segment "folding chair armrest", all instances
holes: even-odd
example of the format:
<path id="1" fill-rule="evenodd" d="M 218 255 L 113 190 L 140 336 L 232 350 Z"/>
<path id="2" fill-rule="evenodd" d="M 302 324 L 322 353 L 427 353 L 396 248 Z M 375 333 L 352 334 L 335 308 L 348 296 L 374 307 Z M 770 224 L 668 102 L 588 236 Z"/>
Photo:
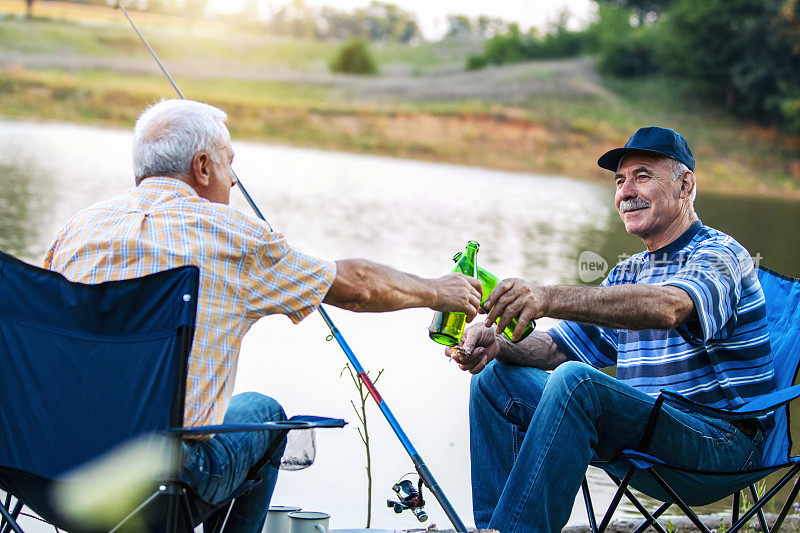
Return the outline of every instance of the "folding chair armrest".
<path id="1" fill-rule="evenodd" d="M 701 414 L 727 419 L 737 419 L 750 418 L 767 414 L 788 403 L 800 396 L 800 384 L 759 396 L 742 405 L 732 409 L 725 409 L 710 407 L 694 401 L 676 392 L 665 389 L 660 393 L 671 403 L 679 404 Z"/>
<path id="2" fill-rule="evenodd" d="M 170 433 L 184 436 L 189 435 L 203 435 L 227 433 L 257 431 L 271 431 L 319 428 L 342 428 L 348 423 L 342 419 L 338 419 L 322 417 L 298 415 L 286 420 L 270 422 L 266 422 L 259 424 L 228 424 L 204 426 L 177 428 L 171 428 Z"/>

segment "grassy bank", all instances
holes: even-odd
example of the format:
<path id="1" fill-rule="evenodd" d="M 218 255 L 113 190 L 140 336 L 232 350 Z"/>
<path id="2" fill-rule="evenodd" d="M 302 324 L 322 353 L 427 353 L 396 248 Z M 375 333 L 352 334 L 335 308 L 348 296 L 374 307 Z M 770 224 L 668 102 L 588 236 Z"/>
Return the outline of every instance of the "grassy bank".
<path id="1" fill-rule="evenodd" d="M 229 113 L 232 133 L 238 138 L 466 164 L 592 179 L 609 178 L 595 165 L 598 154 L 621 143 L 640 125 L 669 125 L 688 136 L 698 161 L 697 173 L 702 190 L 800 197 L 800 139 L 732 118 L 727 112 L 696 99 L 687 88 L 660 78 L 629 80 L 599 79 L 588 59 L 561 62 L 542 62 L 463 73 L 460 68 L 472 44 L 432 43 L 415 47 L 385 46 L 376 48 L 382 72 L 378 77 L 356 78 L 330 75 L 324 66 L 337 45 L 329 43 L 299 42 L 216 28 L 213 33 L 154 23 L 146 27 L 186 96 L 218 105 Z M 23 21 L 12 17 L 0 20 L 0 116 L 51 119 L 130 127 L 145 105 L 174 94 L 125 25 L 108 22 L 94 24 L 48 20 Z"/>

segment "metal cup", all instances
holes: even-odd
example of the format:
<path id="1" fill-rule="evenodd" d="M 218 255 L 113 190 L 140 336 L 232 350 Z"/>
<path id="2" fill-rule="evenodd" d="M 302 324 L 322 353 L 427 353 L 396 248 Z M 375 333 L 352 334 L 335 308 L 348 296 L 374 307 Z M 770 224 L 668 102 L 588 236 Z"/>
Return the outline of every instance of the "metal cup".
<path id="1" fill-rule="evenodd" d="M 290 522 L 289 513 L 301 511 L 301 508 L 293 506 L 287 506 L 275 505 L 269 507 L 266 520 L 261 533 L 290 533 Z"/>
<path id="2" fill-rule="evenodd" d="M 288 513 L 291 523 L 290 533 L 328 533 L 329 520 L 330 515 L 324 512 L 306 511 Z"/>

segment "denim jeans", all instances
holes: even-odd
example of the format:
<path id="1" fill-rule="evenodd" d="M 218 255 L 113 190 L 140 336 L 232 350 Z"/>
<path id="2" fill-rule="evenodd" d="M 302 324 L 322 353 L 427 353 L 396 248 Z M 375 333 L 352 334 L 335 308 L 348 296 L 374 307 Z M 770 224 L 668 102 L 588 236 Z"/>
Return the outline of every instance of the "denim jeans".
<path id="1" fill-rule="evenodd" d="M 534 368 L 509 365 L 494 361 L 472 379 L 470 402 L 471 467 L 474 515 L 476 527 L 496 529 L 503 533 L 560 531 L 569 518 L 573 503 L 590 461 L 609 461 L 621 450 L 635 447 L 641 442 L 655 399 L 583 363 L 567 361 L 550 374 Z M 665 405 L 657 425 L 648 453 L 682 467 L 715 470 L 741 469 L 758 463 L 761 452 L 752 440 L 725 421 L 686 413 Z"/>
<path id="2" fill-rule="evenodd" d="M 183 444 L 184 462 L 182 475 L 197 492 L 204 503 L 215 506 L 226 500 L 244 481 L 249 471 L 266 453 L 277 433 L 273 431 L 254 431 L 219 434 L 207 441 L 185 440 Z M 279 460 L 283 452 L 284 440 L 274 460 L 259 472 L 261 483 L 252 490 L 237 498 L 229 516 L 225 530 L 240 533 L 257 533 L 261 531 L 277 479 Z M 224 424 L 253 423 L 282 420 L 286 418 L 282 407 L 273 398 L 249 391 L 233 397 L 224 418 Z M 215 524 L 221 524 L 227 510 L 225 506 L 204 520 L 204 532 L 213 531 Z"/>

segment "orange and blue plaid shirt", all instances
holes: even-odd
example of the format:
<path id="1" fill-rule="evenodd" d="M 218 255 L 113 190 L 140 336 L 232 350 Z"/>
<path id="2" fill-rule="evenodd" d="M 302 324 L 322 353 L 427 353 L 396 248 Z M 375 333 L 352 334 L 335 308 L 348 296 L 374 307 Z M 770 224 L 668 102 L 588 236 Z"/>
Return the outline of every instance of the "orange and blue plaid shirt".
<path id="1" fill-rule="evenodd" d="M 319 306 L 335 277 L 335 263 L 314 258 L 292 249 L 282 235 L 271 231 L 266 223 L 226 205 L 214 203 L 200 197 L 188 184 L 174 178 L 152 177 L 112 199 L 94 205 L 78 213 L 61 229 L 44 260 L 44 267 L 59 272 L 70 280 L 91 284 L 142 276 L 175 267 L 191 264 L 201 268 L 197 322 L 188 371 L 185 410 L 185 425 L 194 426 L 221 423 L 232 394 L 242 338 L 257 319 L 269 314 L 285 314 L 296 324 Z"/>

